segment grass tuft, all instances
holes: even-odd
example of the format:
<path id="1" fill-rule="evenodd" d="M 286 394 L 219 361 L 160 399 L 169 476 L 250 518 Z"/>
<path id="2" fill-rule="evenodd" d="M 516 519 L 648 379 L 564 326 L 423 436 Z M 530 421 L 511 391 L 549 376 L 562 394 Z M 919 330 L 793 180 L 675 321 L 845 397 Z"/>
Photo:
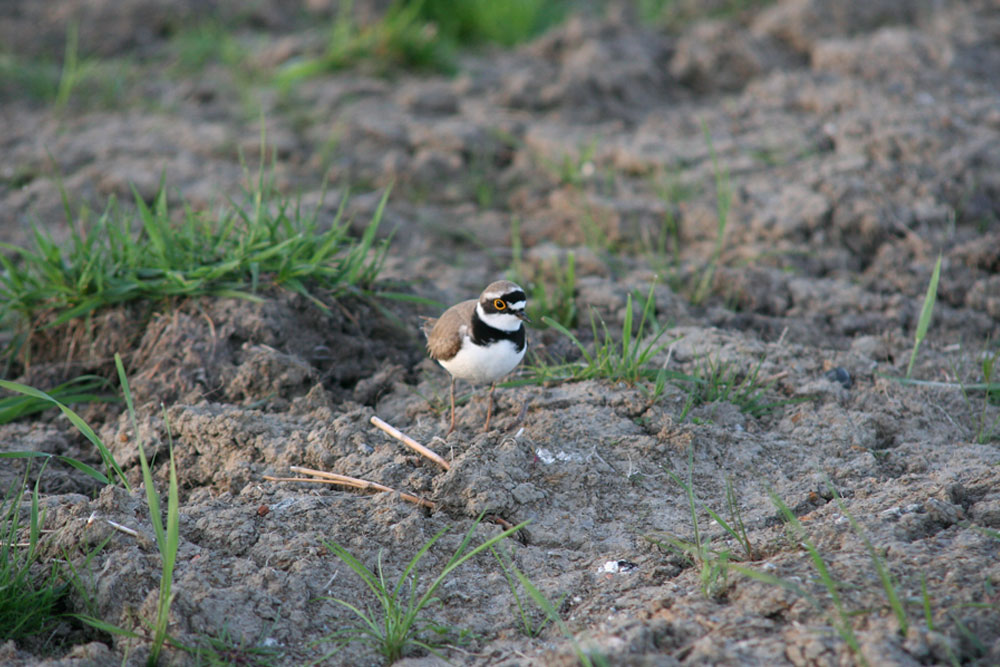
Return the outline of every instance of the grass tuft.
<path id="1" fill-rule="evenodd" d="M 384 77 L 400 69 L 432 71 L 450 74 L 456 72 L 458 47 L 494 43 L 509 46 L 528 40 L 563 19 L 569 3 L 549 0 L 466 0 L 456 3 L 445 0 L 394 0 L 379 19 L 362 25 L 355 18 L 353 0 L 348 0 L 339 4 L 339 11 L 330 29 L 325 51 L 318 56 L 291 63 L 277 73 L 277 83 L 285 87 L 307 78 L 350 67 L 365 66 Z"/>
<path id="2" fill-rule="evenodd" d="M 120 355 L 115 353 L 115 362 L 133 432 L 137 439 L 136 443 L 141 465 L 148 510 L 161 560 L 161 574 L 156 615 L 152 622 L 151 650 L 147 663 L 151 667 L 157 664 L 164 644 L 171 639 L 168 634 L 170 607 L 174 597 L 172 592 L 173 576 L 179 545 L 179 485 L 173 451 L 173 443 L 168 419 L 165 410 L 163 416 L 167 428 L 169 456 L 169 473 L 167 493 L 166 523 L 161 510 L 161 501 L 154 484 L 150 465 L 141 439 L 130 389 Z M 133 639 L 142 639 L 140 635 L 130 630 L 117 626 L 88 614 L 74 614 L 75 618 L 100 631 Z"/>
<path id="3" fill-rule="evenodd" d="M 675 383 L 688 392 L 679 420 L 683 420 L 694 406 L 720 402 L 729 402 L 739 407 L 743 413 L 756 418 L 766 415 L 791 402 L 798 402 L 798 399 L 772 401 L 768 402 L 765 397 L 766 392 L 774 385 L 775 381 L 763 382 L 759 376 L 761 361 L 745 373 L 740 373 L 732 362 L 720 362 L 707 358 L 696 367 L 693 374 L 676 377 Z"/>
<path id="4" fill-rule="evenodd" d="M 828 612 L 826 606 L 815 596 L 798 583 L 790 579 L 781 578 L 769 573 L 734 564 L 729 567 L 744 575 L 761 582 L 782 587 L 808 600 L 815 609 L 827 615 L 833 627 L 861 665 L 868 665 L 861 652 L 860 646 L 852 625 L 852 616 L 844 606 L 839 590 L 840 586 L 834 579 L 825 561 L 817 548 L 809 538 L 802 524 L 792 511 L 773 490 L 768 489 L 768 493 L 773 503 L 792 530 L 796 542 L 805 548 L 834 607 L 833 612 Z"/>
<path id="5" fill-rule="evenodd" d="M 454 44 L 449 39 L 442 39 L 436 26 L 421 17 L 421 2 L 394 2 L 380 19 L 367 25 L 360 25 L 354 17 L 353 0 L 340 3 L 338 14 L 331 27 L 325 50 L 319 56 L 290 63 L 280 70 L 276 77 L 276 83 L 286 89 L 294 83 L 328 72 L 364 64 L 374 69 L 377 74 L 386 75 L 398 69 L 427 70 L 450 73 L 455 70 Z"/>
<path id="6" fill-rule="evenodd" d="M 372 285 L 383 263 L 389 242 L 375 238 L 389 192 L 385 192 L 373 217 L 360 239 L 350 235 L 350 221 L 344 218 L 346 197 L 328 228 L 319 221 L 319 208 L 306 215 L 297 204 L 278 196 L 261 174 L 254 190 L 246 192 L 243 203 L 234 203 L 215 217 L 186 207 L 180 224 L 173 223 L 163 186 L 149 206 L 136 192 L 137 220 L 120 210 L 113 198 L 103 214 L 90 224 L 85 209 L 73 226 L 69 242 L 59 243 L 36 226 L 33 249 L 0 243 L 0 248 L 16 253 L 15 261 L 0 254 L 0 323 L 16 322 L 23 329 L 58 326 L 74 318 L 86 316 L 104 307 L 140 299 L 153 300 L 206 295 L 233 296 L 259 301 L 258 291 L 279 286 L 298 292 L 324 308 L 311 289 L 327 289 L 334 295 L 364 289 Z M 73 220 L 67 203 L 67 218 Z"/>
<path id="7" fill-rule="evenodd" d="M 716 196 L 717 230 L 715 242 L 712 253 L 703 270 L 691 297 L 691 302 L 696 305 L 702 303 L 709 293 L 716 270 L 724 248 L 726 232 L 732 200 L 732 192 L 728 170 L 721 166 L 707 125 L 703 120 L 702 127 L 711 158 L 715 178 Z"/>
<path id="8" fill-rule="evenodd" d="M 435 25 L 443 36 L 460 44 L 474 46 L 486 43 L 494 43 L 509 47 L 531 39 L 562 20 L 570 5 L 563 0 L 506 0 L 499 2 L 492 0 L 466 0 L 456 3 L 449 0 L 424 0 L 410 3 L 420 6 L 420 14 L 427 21 Z"/>
<path id="9" fill-rule="evenodd" d="M 731 479 L 726 480 L 726 505 L 731 519 L 727 522 L 719 513 L 697 500 L 694 491 L 693 468 L 693 448 L 689 448 L 688 463 L 688 474 L 686 482 L 674 471 L 664 468 L 675 483 L 683 489 L 687 498 L 693 532 L 693 541 L 680 538 L 673 535 L 652 535 L 646 538 L 663 548 L 673 551 L 700 568 L 700 583 L 703 594 L 709 598 L 719 598 L 725 595 L 728 588 L 728 574 L 729 564 L 735 557 L 729 548 L 713 548 L 711 539 L 705 538 L 698 519 L 699 505 L 740 547 L 743 553 L 738 557 L 743 560 L 756 560 L 757 553 L 750 540 L 743 521 Z"/>
<path id="10" fill-rule="evenodd" d="M 650 362 L 672 342 L 659 342 L 666 330 L 655 323 L 653 291 L 655 283 L 641 302 L 641 315 L 637 326 L 634 321 L 632 294 L 627 295 L 625 317 L 620 343 L 613 338 L 604 322 L 591 313 L 593 345 L 589 348 L 564 324 L 546 316 L 541 317 L 542 323 L 559 331 L 575 345 L 582 357 L 582 361 L 557 363 L 536 359 L 536 363 L 526 366 L 526 376 L 514 384 L 574 381 L 599 379 L 641 386 L 652 401 L 662 395 L 668 383 L 686 392 L 687 396 L 679 419 L 684 419 L 693 407 L 707 403 L 727 401 L 737 405 L 744 414 L 757 418 L 773 412 L 786 404 L 808 400 L 804 398 L 767 401 L 766 395 L 776 381 L 765 382 L 759 376 L 761 361 L 745 373 L 741 373 L 730 363 L 718 363 L 708 359 L 690 374 L 655 366 Z"/>
<path id="11" fill-rule="evenodd" d="M 410 650 L 416 648 L 425 650 L 441 657 L 437 650 L 445 645 L 445 637 L 453 630 L 423 615 L 426 609 L 438 602 L 435 593 L 447 577 L 456 569 L 473 557 L 523 528 L 527 522 L 515 526 L 470 549 L 473 534 L 481 519 L 481 515 L 473 524 L 443 569 L 419 594 L 420 580 L 416 569 L 419 562 L 448 529 L 444 528 L 423 544 L 400 575 L 395 584 L 388 584 L 382 566 L 381 550 L 378 556 L 375 571 L 371 570 L 337 542 L 325 542 L 326 546 L 352 570 L 366 585 L 378 603 L 378 611 L 338 598 L 326 598 L 347 609 L 356 617 L 356 623 L 342 628 L 321 639 L 316 643 L 332 643 L 339 647 L 356 642 L 370 646 L 389 662 L 395 662 Z M 337 649 L 321 659 L 325 660 L 335 653 Z"/>
<path id="12" fill-rule="evenodd" d="M 97 448 L 105 465 L 107 475 L 84 463 L 66 456 L 56 456 L 54 457 L 81 471 L 103 484 L 110 484 L 112 475 L 121 481 L 125 488 L 131 490 L 125 475 L 108 448 L 89 425 L 76 413 L 54 397 L 33 387 L 10 381 L 0 380 L 0 388 L 15 392 L 31 399 L 38 405 L 50 403 L 60 409 L 65 417 Z M 52 457 L 48 453 L 30 451 L 26 452 L 0 452 L 0 458 L 13 458 Z"/>
<path id="13" fill-rule="evenodd" d="M 545 326 L 544 317 L 548 316 L 567 329 L 576 326 L 577 320 L 576 294 L 577 290 L 575 253 L 568 251 L 565 258 L 565 263 L 561 265 L 558 259 L 553 259 L 542 266 L 542 274 L 535 280 L 528 280 L 523 258 L 523 246 L 520 233 L 520 220 L 515 216 L 511 221 L 511 241 L 512 261 L 509 273 L 510 279 L 525 287 L 528 293 L 528 313 L 533 322 Z M 554 288 L 549 290 L 549 286 L 554 280 Z"/>
<path id="14" fill-rule="evenodd" d="M 553 364 L 537 364 L 528 368 L 530 381 L 541 382 L 556 380 L 577 380 L 602 379 L 634 385 L 643 381 L 655 382 L 654 387 L 663 385 L 657 381 L 666 370 L 651 368 L 651 360 L 670 343 L 659 341 L 667 329 L 656 326 L 655 313 L 654 283 L 643 301 L 641 315 L 637 325 L 634 321 L 632 294 L 627 295 L 625 318 L 620 342 L 615 342 L 602 319 L 598 330 L 597 318 L 592 313 L 591 322 L 594 343 L 591 351 L 564 325 L 548 317 L 543 317 L 542 321 L 569 338 L 581 353 L 584 361 L 571 363 Z M 655 333 L 646 340 L 648 329 L 654 329 Z"/>
<path id="15" fill-rule="evenodd" d="M 94 375 L 81 375 L 55 387 L 47 393 L 49 399 L 43 399 L 32 395 L 22 394 L 0 398 L 0 425 L 9 423 L 20 418 L 38 413 L 53 407 L 51 398 L 65 405 L 80 403 L 109 402 L 116 400 L 113 396 L 94 391 L 106 388 L 111 384 L 104 378 Z"/>
<path id="16" fill-rule="evenodd" d="M 490 551 L 502 569 L 509 588 L 515 600 L 522 631 L 526 636 L 533 638 L 540 636 L 544 629 L 553 619 L 553 615 L 546 612 L 544 618 L 536 619 L 529 612 L 525 603 L 518 591 L 517 581 L 524 576 L 513 562 L 513 558 L 511 554 L 504 552 L 502 548 L 495 548 L 491 547 Z M 554 605 L 548 605 L 553 609 L 558 609 L 569 594 L 564 593 Z M 522 584 L 521 588 L 528 596 L 532 597 Z M 544 612 L 546 607 L 540 607 Z"/>
<path id="17" fill-rule="evenodd" d="M 20 520 L 21 504 L 30 466 L 23 480 L 16 481 L 7 489 L 0 507 L 0 613 L 0 642 L 42 633 L 53 624 L 56 604 L 66 593 L 66 585 L 62 583 L 58 568 L 53 564 L 47 572 L 39 575 L 33 572 L 39 561 L 38 547 L 44 515 L 39 509 L 39 483 L 41 474 L 36 480 L 32 495 L 27 540 L 23 541 L 23 527 Z"/>

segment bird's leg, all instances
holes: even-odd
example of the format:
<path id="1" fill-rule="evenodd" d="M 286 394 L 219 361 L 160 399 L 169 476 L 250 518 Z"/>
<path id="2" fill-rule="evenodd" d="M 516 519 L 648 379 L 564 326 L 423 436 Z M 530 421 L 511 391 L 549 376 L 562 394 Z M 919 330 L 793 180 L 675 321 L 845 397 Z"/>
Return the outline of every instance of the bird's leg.
<path id="1" fill-rule="evenodd" d="M 451 412 L 450 427 L 446 434 L 446 436 L 453 432 L 455 428 L 455 379 L 453 376 L 451 379 L 450 390 Z"/>
<path id="2" fill-rule="evenodd" d="M 491 418 L 492 411 L 493 405 L 493 393 L 495 389 L 495 381 L 491 385 L 488 397 L 488 408 L 484 427 L 484 431 L 488 431 Z"/>

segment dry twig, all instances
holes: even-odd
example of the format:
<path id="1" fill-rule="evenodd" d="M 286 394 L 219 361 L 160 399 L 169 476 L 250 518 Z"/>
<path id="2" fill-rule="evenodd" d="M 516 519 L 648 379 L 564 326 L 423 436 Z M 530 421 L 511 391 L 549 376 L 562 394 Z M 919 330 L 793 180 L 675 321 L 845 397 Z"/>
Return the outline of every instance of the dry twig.
<path id="1" fill-rule="evenodd" d="M 376 416 L 372 416 L 370 420 L 372 424 L 392 437 L 400 441 L 405 445 L 416 452 L 440 465 L 446 471 L 450 469 L 450 464 L 437 454 L 400 431 L 386 422 Z"/>
<path id="2" fill-rule="evenodd" d="M 277 477 L 265 475 L 264 479 L 271 481 L 288 482 L 304 482 L 332 484 L 367 490 L 373 490 L 381 492 L 399 493 L 401 498 L 408 501 L 435 510 L 435 504 L 425 499 L 403 492 L 399 492 L 395 489 L 375 482 L 333 473 L 295 466 L 289 467 L 292 472 L 310 475 L 310 477 Z"/>

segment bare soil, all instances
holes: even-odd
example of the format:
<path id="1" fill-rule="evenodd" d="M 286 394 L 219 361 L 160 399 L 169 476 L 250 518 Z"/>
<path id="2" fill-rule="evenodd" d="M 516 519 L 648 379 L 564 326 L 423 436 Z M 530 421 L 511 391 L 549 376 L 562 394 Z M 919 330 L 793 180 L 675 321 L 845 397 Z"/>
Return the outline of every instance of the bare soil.
<path id="1" fill-rule="evenodd" d="M 696 20 L 675 32 L 643 26 L 627 6 L 576 17 L 522 48 L 465 53 L 455 77 L 400 72 L 386 79 L 353 70 L 317 77 L 283 94 L 216 64 L 185 72 L 172 63 L 169 35 L 205 17 L 202 2 L 8 2 L 0 12 L 0 38 L 13 52 L 59 59 L 68 18 L 79 20 L 80 53 L 129 59 L 135 74 L 111 104 L 82 96 L 60 111 L 9 86 L 0 90 L 0 241 L 26 245 L 33 223 L 66 238 L 57 174 L 75 207 L 152 196 L 164 174 L 172 201 L 211 208 L 245 184 L 240 152 L 256 160 L 264 117 L 268 155 L 281 190 L 315 206 L 330 183 L 320 214 L 331 216 L 347 186 L 357 228 L 368 221 L 385 186 L 395 183 L 382 230 L 396 230 L 383 278 L 446 305 L 474 295 L 512 266 L 512 220 L 519 220 L 525 278 L 554 286 L 558 263 L 575 252 L 580 335 L 587 338 L 591 308 L 618 335 L 628 293 L 655 285 L 656 315 L 671 343 L 653 362 L 689 374 L 711 359 L 771 381 L 764 397 L 783 404 L 766 416 L 750 417 L 732 402 L 706 403 L 680 420 L 687 394 L 672 385 L 655 401 L 644 387 L 597 380 L 500 388 L 493 431 L 481 432 L 487 396 L 479 389 L 458 410 L 458 429 L 446 438 L 448 377 L 423 351 L 418 316 L 439 314 L 415 304 L 344 299 L 325 313 L 295 294 L 271 293 L 264 303 L 209 299 L 118 308 L 45 343 L 16 379 L 41 386 L 91 370 L 111 375 L 111 356 L 124 355 L 139 407 L 141 434 L 134 433 L 119 404 L 79 408 L 112 450 L 136 489 L 99 488 L 72 469 L 50 464 L 42 478 L 46 554 L 76 562 L 110 536 L 84 573 L 98 617 L 141 634 L 155 612 L 160 566 L 138 470 L 137 434 L 154 455 L 157 484 L 166 484 L 167 418 L 181 477 L 180 546 L 169 632 L 188 646 L 224 632 L 278 649 L 274 664 L 305 665 L 333 648 L 316 641 L 355 620 L 330 597 L 374 605 L 365 586 L 324 544 L 334 540 L 394 579 L 426 539 L 452 527 L 419 564 L 423 583 L 439 571 L 480 513 L 529 523 L 522 540 L 503 543 L 520 569 L 554 602 L 578 645 L 614 664 L 850 665 L 1000 664 L 1000 453 L 996 405 L 954 383 L 978 383 L 1000 332 L 1000 8 L 992 1 L 846 3 L 786 0 L 724 18 Z M 427 615 L 468 635 L 442 654 L 461 665 L 570 665 L 577 661 L 572 642 L 552 622 L 536 637 L 525 635 L 510 587 L 494 557 L 482 554 L 449 578 Z M 222 3 L 213 9 L 236 30 L 263 68 L 316 49 L 333 8 L 313 1 L 291 12 L 280 2 Z M 0 662 L 12 665 L 142 664 L 149 642 L 96 633 L 67 620 L 45 638 L 0 646 Z M 703 586 L 703 567 L 663 547 L 667 537 L 695 539 L 688 498 L 667 472 L 688 477 L 696 497 L 725 517 L 728 479 L 753 547 L 752 559 L 699 507 L 700 535 L 734 565 Z M 97 464 L 94 451 L 68 422 L 53 412 L 0 427 L 0 448 L 65 454 Z M 361 477 L 433 500 L 434 512 L 391 495 L 266 480 L 299 465 Z M 834 627 L 841 619 L 809 553 L 776 508 L 771 492 L 795 512 L 829 569 L 861 650 L 855 654 Z M 912 376 L 944 385 L 902 385 L 926 286 L 939 252 L 943 259 L 937 306 Z M 718 234 L 716 174 L 728 173 L 733 206 L 707 300 L 689 300 L 712 255 Z M 449 459 L 448 473 L 412 454 L 369 424 L 377 415 Z M 863 538 L 886 563 L 909 620 L 902 633 Z M 557 357 L 574 349 L 553 329 L 534 328 L 528 346 Z M 370 648 L 351 644 L 326 664 L 380 664 Z M 736 565 L 794 582 L 795 590 L 746 577 Z M 25 468 L 7 460 L 0 468 L 5 489 Z M 442 658 L 414 652 L 399 664 L 438 665 Z M 191 655 L 169 649 L 168 664 L 195 664 Z M 476 543 L 502 529 L 486 522 L 474 530 Z M 75 590 L 66 611 L 89 609 Z M 134 528 L 139 538 L 115 530 L 108 521 Z M 851 382 L 826 375 L 841 367 Z"/>

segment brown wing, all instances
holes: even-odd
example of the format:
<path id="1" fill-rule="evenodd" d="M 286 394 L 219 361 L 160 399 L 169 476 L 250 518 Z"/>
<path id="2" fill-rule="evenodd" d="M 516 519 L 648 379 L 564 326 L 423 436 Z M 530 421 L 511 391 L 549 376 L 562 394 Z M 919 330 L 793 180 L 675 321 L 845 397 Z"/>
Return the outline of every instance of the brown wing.
<path id="1" fill-rule="evenodd" d="M 427 348 L 431 357 L 436 360 L 449 360 L 459 351 L 462 342 L 461 327 L 470 325 L 477 301 L 473 299 L 462 302 L 448 309 L 435 322 L 428 321 L 424 328 L 431 327 L 428 334 Z"/>

